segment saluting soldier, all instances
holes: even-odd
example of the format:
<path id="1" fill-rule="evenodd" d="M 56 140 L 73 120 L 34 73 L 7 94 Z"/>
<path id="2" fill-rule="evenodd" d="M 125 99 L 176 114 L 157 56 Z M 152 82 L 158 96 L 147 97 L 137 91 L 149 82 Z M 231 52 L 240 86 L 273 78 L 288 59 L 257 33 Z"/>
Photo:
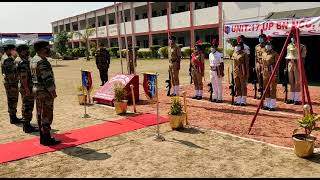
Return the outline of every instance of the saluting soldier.
<path id="1" fill-rule="evenodd" d="M 247 82 L 248 76 L 247 71 L 248 73 L 247 66 L 248 56 L 244 51 L 244 47 L 242 42 L 241 42 L 239 37 L 238 36 L 237 41 L 238 45 L 235 47 L 235 51 L 232 57 L 232 59 L 234 62 L 234 77 L 236 89 L 236 94 L 235 105 L 240 106 L 238 105 L 244 106 L 246 105 L 247 89 Z"/>
<path id="2" fill-rule="evenodd" d="M 171 36 L 169 42 L 168 52 L 169 66 L 169 72 L 171 76 L 171 80 L 173 88 L 173 94 L 172 92 L 171 96 L 179 96 L 179 73 L 180 69 L 181 53 L 180 47 L 177 46 L 176 42 L 176 38 L 175 36 Z"/>
<path id="3" fill-rule="evenodd" d="M 16 117 L 18 99 L 19 95 L 18 84 L 18 79 L 16 65 L 15 63 L 16 49 L 15 45 L 11 44 L 9 44 L 4 46 L 4 51 L 6 52 L 2 55 L 1 62 L 2 75 L 4 76 L 4 85 L 7 97 L 8 111 L 10 118 L 10 123 L 12 124 L 21 123 L 22 119 Z"/>
<path id="4" fill-rule="evenodd" d="M 128 52 L 128 66 L 127 64 L 128 69 L 128 73 L 131 74 L 135 74 L 135 72 L 137 65 L 137 53 L 135 53 L 135 58 L 133 55 L 133 48 L 131 43 L 129 41 Z"/>
<path id="5" fill-rule="evenodd" d="M 101 84 L 102 87 L 108 80 L 108 71 L 110 63 L 110 56 L 108 50 L 104 47 L 103 46 L 98 49 L 98 50 L 95 57 L 96 59 L 96 64 L 100 74 Z"/>
<path id="6" fill-rule="evenodd" d="M 210 80 L 212 85 L 213 91 L 213 95 L 212 102 L 221 103 L 222 103 L 222 81 L 224 74 L 224 67 L 223 54 L 217 51 L 217 48 L 218 44 L 215 39 L 212 40 L 211 52 L 209 55 L 210 75 Z"/>
<path id="7" fill-rule="evenodd" d="M 277 52 L 273 50 L 274 46 L 272 43 L 270 36 L 268 36 L 268 41 L 266 45 L 265 44 L 266 52 L 263 53 L 262 57 L 262 65 L 263 83 L 264 90 L 266 90 L 266 99 L 265 97 L 264 105 L 263 109 L 271 111 L 275 111 L 276 105 L 276 97 L 277 81 L 277 77 L 278 71 L 276 71 L 276 73 L 272 81 L 271 82 L 270 86 L 267 90 L 266 89 L 267 84 L 275 67 L 277 61 L 279 56 Z"/>
<path id="8" fill-rule="evenodd" d="M 267 39 L 266 35 L 262 33 L 264 32 L 262 30 L 261 33 L 259 36 L 259 43 L 255 48 L 255 63 L 257 78 L 258 82 L 258 86 L 259 90 L 262 90 L 263 85 L 262 82 L 263 80 L 261 79 L 262 71 L 262 55 L 266 50 L 265 51 L 265 46 Z M 259 99 L 260 99 L 260 97 L 256 98 Z"/>
<path id="9" fill-rule="evenodd" d="M 36 100 L 37 118 L 40 131 L 40 144 L 46 146 L 55 145 L 61 143 L 61 141 L 58 141 L 51 137 L 51 126 L 53 119 L 53 115 L 54 99 L 57 97 L 56 92 L 56 88 L 54 74 L 51 65 L 47 58 L 50 54 L 49 42 L 44 41 L 39 41 L 34 43 L 34 47 L 36 54 L 32 59 L 30 63 L 32 79 L 33 83 L 33 91 L 35 95 Z"/>
<path id="10" fill-rule="evenodd" d="M 203 84 L 202 79 L 204 76 L 204 54 L 201 49 L 201 41 L 198 41 L 195 46 L 195 52 L 192 53 L 192 59 L 191 64 L 192 70 L 191 68 L 193 83 L 194 81 L 195 90 L 196 92 L 194 97 L 191 98 L 194 99 L 201 100 L 203 95 Z"/>
<path id="11" fill-rule="evenodd" d="M 296 39 L 292 37 L 291 39 L 291 43 L 287 46 L 287 55 L 286 57 L 287 61 L 286 61 L 288 72 L 288 76 L 290 87 L 289 91 L 290 93 L 287 102 L 287 104 L 291 104 L 300 105 L 301 103 L 300 90 L 301 92 L 300 85 L 301 81 L 299 76 L 298 57 L 297 46 L 295 40 Z M 301 51 L 300 49 L 303 63 L 306 56 L 307 50 L 305 45 L 301 44 L 300 43 Z"/>
<path id="12" fill-rule="evenodd" d="M 34 107 L 34 102 L 35 100 L 32 91 L 32 86 L 33 88 L 31 73 L 30 67 L 29 46 L 22 44 L 17 47 L 17 51 L 19 55 L 20 56 L 16 58 L 15 62 L 17 65 L 17 72 L 18 78 L 20 82 L 20 87 L 19 89 L 21 94 L 22 100 L 22 115 L 24 123 L 23 124 L 23 131 L 26 133 L 36 132 L 39 130 L 35 127 L 31 126 L 30 122 L 31 122 L 33 114 L 32 114 Z"/>

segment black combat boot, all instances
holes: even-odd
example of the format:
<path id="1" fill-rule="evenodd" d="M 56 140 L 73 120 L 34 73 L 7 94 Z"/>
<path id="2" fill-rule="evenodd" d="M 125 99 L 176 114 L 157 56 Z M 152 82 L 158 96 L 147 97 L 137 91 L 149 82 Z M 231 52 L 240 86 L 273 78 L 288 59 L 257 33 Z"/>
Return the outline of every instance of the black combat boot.
<path id="1" fill-rule="evenodd" d="M 52 137 L 51 137 L 50 133 L 43 133 L 42 136 L 42 140 L 40 136 L 40 144 L 44 145 L 45 146 L 51 146 L 56 145 L 61 143 L 61 141 L 57 140 L 56 140 Z"/>
<path id="2" fill-rule="evenodd" d="M 11 124 L 15 124 L 22 123 L 23 122 L 21 118 L 17 118 L 17 116 L 15 115 L 10 115 L 10 122 Z"/>
<path id="3" fill-rule="evenodd" d="M 295 102 L 292 100 L 288 100 L 287 99 L 286 104 L 293 104 Z"/>
<path id="4" fill-rule="evenodd" d="M 202 100 L 202 96 L 198 96 L 196 99 L 198 100 Z"/>
<path id="5" fill-rule="evenodd" d="M 294 103 L 292 104 L 297 105 L 301 105 L 303 103 L 300 101 L 294 101 Z"/>
<path id="6" fill-rule="evenodd" d="M 23 131 L 26 133 L 37 132 L 40 130 L 36 127 L 31 126 L 30 121 L 24 121 L 23 126 Z"/>
<path id="7" fill-rule="evenodd" d="M 193 99 L 197 99 L 199 97 L 196 95 L 191 98 Z"/>
<path id="8" fill-rule="evenodd" d="M 216 103 L 222 103 L 223 101 L 218 99 L 217 101 L 216 99 Z"/>
<path id="9" fill-rule="evenodd" d="M 215 102 L 213 103 L 217 102 L 217 99 L 213 99 L 213 100 L 210 101 L 213 102 Z"/>

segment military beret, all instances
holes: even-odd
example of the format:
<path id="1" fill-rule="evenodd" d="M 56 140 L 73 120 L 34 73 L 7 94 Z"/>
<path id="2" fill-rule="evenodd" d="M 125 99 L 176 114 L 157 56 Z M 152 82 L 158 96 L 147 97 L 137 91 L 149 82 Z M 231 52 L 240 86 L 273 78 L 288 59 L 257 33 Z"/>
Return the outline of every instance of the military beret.
<path id="1" fill-rule="evenodd" d="M 4 51 L 10 50 L 15 48 L 17 47 L 13 44 L 8 44 L 4 45 L 3 49 L 4 47 Z"/>
<path id="2" fill-rule="evenodd" d="M 176 40 L 176 37 L 174 36 L 170 36 L 170 39 L 174 41 Z"/>
<path id="3" fill-rule="evenodd" d="M 25 44 L 20 44 L 22 45 L 18 45 L 17 48 L 17 52 L 20 52 L 26 50 L 26 51 L 29 50 L 29 46 Z"/>
<path id="4" fill-rule="evenodd" d="M 49 42 L 45 41 L 39 41 L 35 42 L 33 46 L 34 46 L 35 51 L 38 51 L 42 49 L 43 48 L 47 47 L 49 44 Z"/>

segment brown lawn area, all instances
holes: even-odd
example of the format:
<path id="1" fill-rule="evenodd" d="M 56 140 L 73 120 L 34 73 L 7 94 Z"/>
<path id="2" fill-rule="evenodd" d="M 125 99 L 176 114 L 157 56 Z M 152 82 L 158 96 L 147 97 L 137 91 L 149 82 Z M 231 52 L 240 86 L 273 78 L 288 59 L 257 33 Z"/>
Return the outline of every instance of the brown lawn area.
<path id="1" fill-rule="evenodd" d="M 167 141 L 159 142 L 153 141 L 155 133 L 155 126 L 126 133 L 75 147 L 3 164 L 0 165 L 0 177 L 320 177 L 320 155 L 316 154 L 310 159 L 302 159 L 295 156 L 292 149 L 277 147 L 217 132 L 221 131 L 244 137 L 291 148 L 291 134 L 296 125 L 296 119 L 301 116 L 301 106 L 286 105 L 281 102 L 277 103 L 281 111 L 273 112 L 261 111 L 256 121 L 251 135 L 247 135 L 248 128 L 259 101 L 252 99 L 253 91 L 252 85 L 248 85 L 249 95 L 247 107 L 238 107 L 230 106 L 230 100 L 228 84 L 224 82 L 224 103 L 219 105 L 208 102 L 209 93 L 205 92 L 206 99 L 199 101 L 188 99 L 189 120 L 192 127 L 180 132 L 171 130 L 168 123 L 162 124 L 159 129 Z M 52 127 L 55 133 L 61 133 L 65 131 L 89 126 L 122 118 L 122 116 L 116 115 L 112 108 L 102 105 L 94 105 L 87 108 L 91 117 L 87 119 L 82 119 L 83 107 L 78 104 L 77 96 L 77 87 L 80 83 L 80 68 L 93 70 L 94 91 L 99 89 L 100 81 L 94 61 L 74 60 L 72 61 L 58 61 L 56 67 L 54 61 L 52 62 L 56 80 L 58 97 L 55 102 L 54 121 Z M 24 134 L 21 127 L 9 124 L 4 87 L 0 85 L 0 117 L 1 121 L 0 128 L 0 144 L 36 137 L 37 134 Z M 166 116 L 170 103 L 170 98 L 165 96 L 164 82 L 167 78 L 167 60 L 138 60 L 138 72 L 155 71 L 159 72 L 160 100 L 160 116 Z M 184 85 L 181 89 L 187 91 L 187 97 L 193 96 L 193 90 L 188 73 L 189 61 L 183 59 L 180 74 L 180 82 Z M 148 104 L 141 87 L 140 94 L 141 99 L 137 107 L 138 112 L 156 112 L 155 104 Z M 313 99 L 315 112 L 319 113 L 319 106 L 320 98 L 319 87 L 310 87 L 310 92 Z M 109 72 L 109 77 L 121 71 L 120 60 L 114 59 L 111 64 L 111 68 Z M 283 88 L 279 85 L 278 97 L 282 100 L 283 96 Z M 19 98 L 18 115 L 21 115 L 21 103 Z M 205 80 L 209 80 L 208 69 Z M 140 74 L 140 84 L 143 78 Z M 132 105 L 128 108 L 132 112 Z M 126 73 L 126 65 L 123 69 Z M 205 91 L 209 90 L 205 86 Z M 35 119 L 31 122 L 35 124 Z"/>

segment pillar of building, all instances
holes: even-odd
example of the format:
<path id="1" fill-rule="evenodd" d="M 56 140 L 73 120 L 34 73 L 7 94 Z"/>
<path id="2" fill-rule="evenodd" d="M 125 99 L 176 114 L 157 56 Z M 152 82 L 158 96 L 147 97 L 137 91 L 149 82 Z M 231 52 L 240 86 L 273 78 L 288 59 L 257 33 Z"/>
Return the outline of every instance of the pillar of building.
<path id="1" fill-rule="evenodd" d="M 223 25 L 224 27 L 223 20 L 223 13 L 222 2 L 219 1 L 218 4 L 218 13 L 219 19 L 218 26 L 219 42 L 219 48 L 223 47 Z"/>
<path id="2" fill-rule="evenodd" d="M 80 33 L 80 25 L 79 16 L 77 16 L 78 30 Z M 79 48 L 83 47 L 82 46 L 80 36 L 78 35 L 79 44 Z"/>
<path id="3" fill-rule="evenodd" d="M 170 24 L 171 20 L 170 22 L 171 7 L 171 2 L 167 2 L 167 30 L 168 34 L 167 32 L 168 36 L 168 40 L 169 38 L 171 33 L 170 30 Z"/>
<path id="4" fill-rule="evenodd" d="M 99 23 L 98 25 L 98 19 L 96 13 L 96 11 L 94 11 L 95 17 L 95 26 L 96 38 L 97 48 L 99 48 L 99 44 L 98 41 L 99 43 L 98 38 L 98 27 Z"/>
<path id="5" fill-rule="evenodd" d="M 151 30 L 152 32 L 151 25 L 152 11 L 152 7 L 150 2 L 147 2 L 148 20 L 148 32 L 149 30 L 148 34 L 149 38 L 148 36 L 149 43 L 149 47 L 151 47 L 153 44 L 153 40 Z"/>
<path id="6" fill-rule="evenodd" d="M 107 38 L 108 48 L 112 47 L 111 46 L 110 44 L 109 31 L 109 17 L 107 13 L 107 9 L 105 7 L 105 11 L 106 23 L 106 28 Z"/>
<path id="7" fill-rule="evenodd" d="M 189 7 L 190 11 L 190 43 L 191 41 L 190 46 L 190 48 L 194 47 L 195 40 L 194 35 L 194 26 L 193 19 L 194 15 L 193 17 L 194 12 L 193 14 L 194 8 L 194 2 L 190 2 L 189 6 L 191 7 Z"/>

